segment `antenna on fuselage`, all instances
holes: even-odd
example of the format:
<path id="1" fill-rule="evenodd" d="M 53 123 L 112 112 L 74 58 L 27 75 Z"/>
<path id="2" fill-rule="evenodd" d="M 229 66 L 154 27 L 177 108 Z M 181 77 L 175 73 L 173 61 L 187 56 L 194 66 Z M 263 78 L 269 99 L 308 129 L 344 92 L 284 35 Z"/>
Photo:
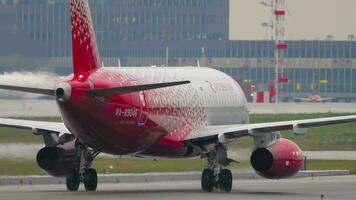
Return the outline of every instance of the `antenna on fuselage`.
<path id="1" fill-rule="evenodd" d="M 198 58 L 196 61 L 197 65 L 197 67 L 200 67 L 200 60 Z"/>
<path id="2" fill-rule="evenodd" d="M 103 67 L 105 67 L 104 62 L 103 60 L 101 63 L 102 68 Z"/>

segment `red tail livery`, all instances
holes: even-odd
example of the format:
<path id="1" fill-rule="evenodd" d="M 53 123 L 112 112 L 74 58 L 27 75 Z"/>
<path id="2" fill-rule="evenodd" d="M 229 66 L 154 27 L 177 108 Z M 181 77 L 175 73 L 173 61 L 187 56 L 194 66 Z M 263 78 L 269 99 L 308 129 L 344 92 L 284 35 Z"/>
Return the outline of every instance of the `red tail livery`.
<path id="1" fill-rule="evenodd" d="M 71 16 L 72 40 L 73 62 L 73 71 L 75 75 L 87 72 L 92 71 L 101 67 L 101 63 L 98 48 L 96 42 L 96 38 L 94 30 L 90 11 L 89 6 L 87 0 L 69 0 L 70 4 Z"/>

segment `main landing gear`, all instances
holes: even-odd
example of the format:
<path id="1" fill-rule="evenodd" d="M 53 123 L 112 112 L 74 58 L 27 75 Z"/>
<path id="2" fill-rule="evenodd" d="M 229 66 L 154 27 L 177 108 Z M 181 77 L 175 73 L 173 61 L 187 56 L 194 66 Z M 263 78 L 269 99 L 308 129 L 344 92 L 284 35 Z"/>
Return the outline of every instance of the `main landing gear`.
<path id="1" fill-rule="evenodd" d="M 66 184 L 68 191 L 77 191 L 81 182 L 83 182 L 85 187 L 86 191 L 95 191 L 97 188 L 97 174 L 95 169 L 91 168 L 90 168 L 93 160 L 100 152 L 93 150 L 91 150 L 86 146 L 77 142 L 76 145 L 77 155 L 75 167 L 68 170 L 66 177 Z"/>
<path id="2" fill-rule="evenodd" d="M 211 192 L 216 188 L 221 190 L 222 191 L 226 192 L 230 192 L 232 187 L 232 174 L 230 170 L 228 169 L 223 169 L 222 165 L 223 166 L 227 166 L 232 160 L 228 159 L 226 149 L 223 145 L 217 144 L 214 150 L 211 150 L 202 155 L 207 158 L 208 162 L 208 167 L 203 170 L 201 178 L 201 186 L 203 191 L 207 192 Z"/>

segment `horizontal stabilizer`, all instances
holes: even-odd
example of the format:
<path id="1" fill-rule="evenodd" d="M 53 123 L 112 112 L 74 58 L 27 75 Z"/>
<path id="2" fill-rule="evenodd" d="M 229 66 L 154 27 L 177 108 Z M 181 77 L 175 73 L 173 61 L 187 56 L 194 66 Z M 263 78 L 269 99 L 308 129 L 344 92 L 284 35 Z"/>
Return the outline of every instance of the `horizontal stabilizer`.
<path id="1" fill-rule="evenodd" d="M 96 89 L 90 90 L 86 92 L 88 95 L 95 96 L 106 96 L 116 94 L 123 94 L 128 93 L 141 91 L 155 89 L 163 88 L 168 87 L 181 85 L 190 83 L 190 81 L 176 81 L 178 82 L 174 82 L 156 83 L 152 84 L 138 85 L 123 87 L 108 88 L 102 89 Z"/>
<path id="2" fill-rule="evenodd" d="M 45 95 L 49 95 L 53 96 L 55 95 L 55 91 L 51 89 L 44 89 L 36 88 L 24 87 L 14 86 L 4 85 L 0 85 L 0 89 L 10 90 L 17 91 L 32 93 Z"/>

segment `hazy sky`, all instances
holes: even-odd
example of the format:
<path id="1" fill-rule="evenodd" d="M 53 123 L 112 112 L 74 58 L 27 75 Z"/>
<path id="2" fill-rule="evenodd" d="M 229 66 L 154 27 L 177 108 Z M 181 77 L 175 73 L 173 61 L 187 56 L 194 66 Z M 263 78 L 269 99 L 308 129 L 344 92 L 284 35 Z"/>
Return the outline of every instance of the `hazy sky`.
<path id="1" fill-rule="evenodd" d="M 352 34 L 356 36 L 356 0 L 286 0 L 287 5 L 286 28 L 286 39 L 325 39 L 327 35 L 333 35 L 335 39 L 345 40 L 348 35 Z M 266 22 L 271 20 L 271 9 L 260 4 L 260 0 L 230 0 L 230 39 L 265 39 L 272 34 L 271 32 L 261 26 L 261 23 Z"/>

